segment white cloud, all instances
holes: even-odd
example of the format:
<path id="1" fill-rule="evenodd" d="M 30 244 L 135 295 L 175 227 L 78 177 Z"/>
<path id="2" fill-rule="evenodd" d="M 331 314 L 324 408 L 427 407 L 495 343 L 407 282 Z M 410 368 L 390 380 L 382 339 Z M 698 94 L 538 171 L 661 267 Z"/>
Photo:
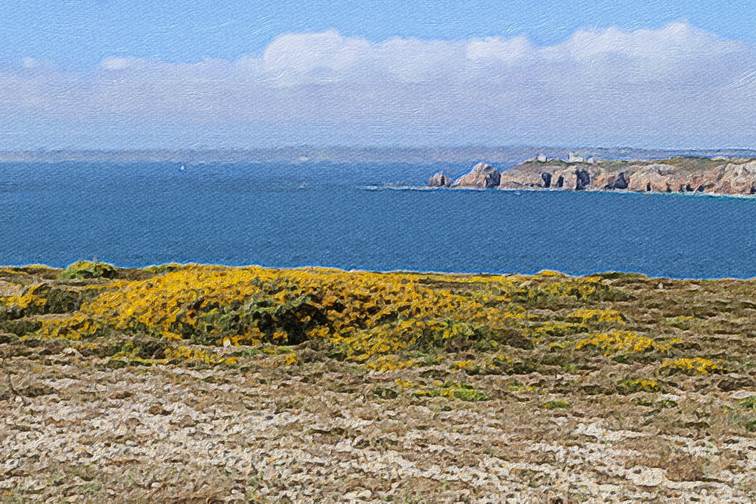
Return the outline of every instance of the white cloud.
<path id="1" fill-rule="evenodd" d="M 273 85 L 292 85 L 321 82 L 333 82 L 338 81 L 371 50 L 371 45 L 367 40 L 359 38 L 344 38 L 334 30 L 318 33 L 286 34 L 278 37 L 269 44 L 262 56 L 262 63 L 265 74 Z"/>
<path id="2" fill-rule="evenodd" d="M 124 57 L 107 57 L 100 62 L 100 66 L 103 70 L 110 71 L 116 71 L 139 67 L 143 66 L 145 63 L 144 59 Z"/>
<path id="3" fill-rule="evenodd" d="M 482 76 L 475 71 L 485 72 L 506 63 L 512 75 L 519 73 L 522 67 L 547 66 L 554 68 L 570 67 L 577 71 L 588 70 L 592 72 L 617 74 L 617 64 L 644 70 L 643 78 L 650 81 L 667 74 L 670 69 L 716 63 L 720 59 L 753 52 L 743 44 L 722 39 L 679 21 L 655 30 L 647 29 L 625 31 L 612 27 L 606 29 L 578 31 L 563 43 L 540 47 L 533 44 L 525 37 L 472 39 L 465 41 L 449 41 L 395 38 L 373 44 L 362 38 L 344 37 L 336 32 L 289 34 L 276 38 L 265 51 L 262 58 L 264 73 L 276 84 L 284 83 L 289 86 L 367 80 L 418 82 L 448 79 L 474 81 Z"/>
<path id="4" fill-rule="evenodd" d="M 569 40 L 552 48 L 549 52 L 562 57 L 571 57 L 577 60 L 589 60 L 600 56 L 619 55 L 634 59 L 661 59 L 693 57 L 713 57 L 744 49 L 742 44 L 722 39 L 684 23 L 677 22 L 656 30 L 644 29 L 628 32 L 613 28 L 602 30 L 576 32 Z"/>
<path id="5" fill-rule="evenodd" d="M 747 146 L 756 143 L 756 54 L 753 48 L 678 22 L 656 29 L 625 31 L 615 28 L 579 31 L 561 43 L 540 47 L 524 37 L 493 37 L 454 41 L 396 38 L 375 42 L 359 37 L 346 37 L 333 30 L 317 33 L 288 33 L 275 38 L 260 54 L 251 54 L 234 61 L 216 59 L 187 64 L 118 56 L 105 58 L 94 72 L 67 73 L 53 69 L 28 75 L 0 75 L 0 91 L 7 93 L 0 102 L 0 111 L 13 112 L 14 107 L 63 118 L 67 115 L 102 120 L 112 114 L 158 128 L 162 121 L 185 125 L 187 132 L 203 125 L 249 124 L 268 124 L 273 128 L 295 124 L 289 142 L 316 142 L 329 127 L 332 143 L 339 143 L 339 133 L 363 143 L 402 141 L 412 137 L 423 143 L 508 143 L 512 142 L 607 143 L 731 142 Z M 28 69 L 38 64 L 30 57 L 22 63 Z"/>
<path id="6" fill-rule="evenodd" d="M 41 66 L 41 62 L 35 58 L 31 57 L 23 57 L 21 61 L 21 64 L 24 69 L 33 69 L 38 67 Z"/>
<path id="7" fill-rule="evenodd" d="M 536 53 L 536 49 L 526 37 L 519 36 L 509 39 L 504 39 L 500 37 L 492 37 L 484 39 L 474 39 L 467 43 L 466 50 L 466 55 L 468 59 L 482 62 L 499 60 L 509 63 L 515 63 L 522 60 L 528 56 Z"/>

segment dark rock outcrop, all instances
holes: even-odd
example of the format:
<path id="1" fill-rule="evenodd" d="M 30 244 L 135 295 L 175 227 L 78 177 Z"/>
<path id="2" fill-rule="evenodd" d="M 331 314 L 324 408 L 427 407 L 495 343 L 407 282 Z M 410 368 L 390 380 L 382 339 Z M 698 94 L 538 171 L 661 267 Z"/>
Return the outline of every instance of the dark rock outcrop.
<path id="1" fill-rule="evenodd" d="M 552 179 L 552 175 L 548 172 L 541 173 L 541 177 L 544 183 L 544 188 L 550 188 Z"/>
<path id="2" fill-rule="evenodd" d="M 585 190 L 590 186 L 591 182 L 591 177 L 588 171 L 583 169 L 577 169 L 575 175 L 576 173 L 576 181 L 575 190 Z"/>
<path id="3" fill-rule="evenodd" d="M 624 172 L 620 172 L 616 177 L 614 176 L 609 177 L 608 181 L 604 188 L 610 190 L 624 190 L 628 188 L 629 184 Z"/>

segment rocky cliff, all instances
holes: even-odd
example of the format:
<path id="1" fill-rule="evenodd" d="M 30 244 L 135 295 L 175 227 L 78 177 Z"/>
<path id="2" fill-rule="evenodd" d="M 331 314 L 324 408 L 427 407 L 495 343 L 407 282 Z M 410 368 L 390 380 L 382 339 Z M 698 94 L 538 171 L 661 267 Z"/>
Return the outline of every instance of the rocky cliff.
<path id="1" fill-rule="evenodd" d="M 485 163 L 477 163 L 469 173 L 461 177 L 452 183 L 452 187 L 471 188 L 497 188 L 500 184 L 501 173 L 491 166 Z"/>
<path id="2" fill-rule="evenodd" d="M 567 163 L 563 161 L 550 161 L 546 162 L 528 161 L 508 171 L 500 173 L 491 166 L 481 163 L 475 166 L 471 172 L 450 184 L 447 179 L 435 181 L 437 185 L 480 188 L 572 190 L 601 191 L 622 190 L 638 192 L 693 192 L 732 195 L 756 195 L 756 159 L 673 158 L 659 161 L 605 161 L 594 164 L 588 163 Z"/>

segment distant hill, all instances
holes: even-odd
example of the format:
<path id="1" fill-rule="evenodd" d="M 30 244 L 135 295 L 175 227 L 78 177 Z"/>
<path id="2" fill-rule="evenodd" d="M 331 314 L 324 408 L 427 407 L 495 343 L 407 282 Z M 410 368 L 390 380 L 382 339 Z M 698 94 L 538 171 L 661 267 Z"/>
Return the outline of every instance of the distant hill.
<path id="1" fill-rule="evenodd" d="M 404 147 L 329 147 L 296 146 L 292 147 L 249 149 L 123 150 L 48 150 L 8 151 L 0 152 L 0 162 L 63 162 L 68 161 L 91 162 L 164 162 L 197 163 L 281 162 L 292 163 L 326 162 L 339 163 L 399 163 L 430 164 L 441 163 L 467 165 L 481 160 L 499 165 L 504 168 L 517 164 L 541 154 L 550 158 L 567 158 L 570 152 L 585 158 L 594 157 L 599 160 L 645 160 L 678 157 L 682 156 L 744 158 L 756 157 L 756 150 L 740 149 L 700 150 L 677 150 L 643 149 L 619 147 L 577 147 L 516 146 Z"/>

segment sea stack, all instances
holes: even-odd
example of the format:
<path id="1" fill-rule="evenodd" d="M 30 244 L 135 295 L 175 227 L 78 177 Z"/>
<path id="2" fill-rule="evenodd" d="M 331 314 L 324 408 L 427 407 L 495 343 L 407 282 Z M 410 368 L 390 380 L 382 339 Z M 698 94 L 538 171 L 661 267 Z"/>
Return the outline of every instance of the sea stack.
<path id="1" fill-rule="evenodd" d="M 451 186 L 453 182 L 452 178 L 448 177 L 444 172 L 436 172 L 428 181 L 428 187 L 447 187 Z"/>
<path id="2" fill-rule="evenodd" d="M 475 165 L 471 171 L 467 174 L 458 179 L 453 183 L 453 187 L 466 188 L 477 188 L 482 189 L 495 188 L 499 186 L 501 175 L 499 171 L 487 164 L 482 162 Z"/>

